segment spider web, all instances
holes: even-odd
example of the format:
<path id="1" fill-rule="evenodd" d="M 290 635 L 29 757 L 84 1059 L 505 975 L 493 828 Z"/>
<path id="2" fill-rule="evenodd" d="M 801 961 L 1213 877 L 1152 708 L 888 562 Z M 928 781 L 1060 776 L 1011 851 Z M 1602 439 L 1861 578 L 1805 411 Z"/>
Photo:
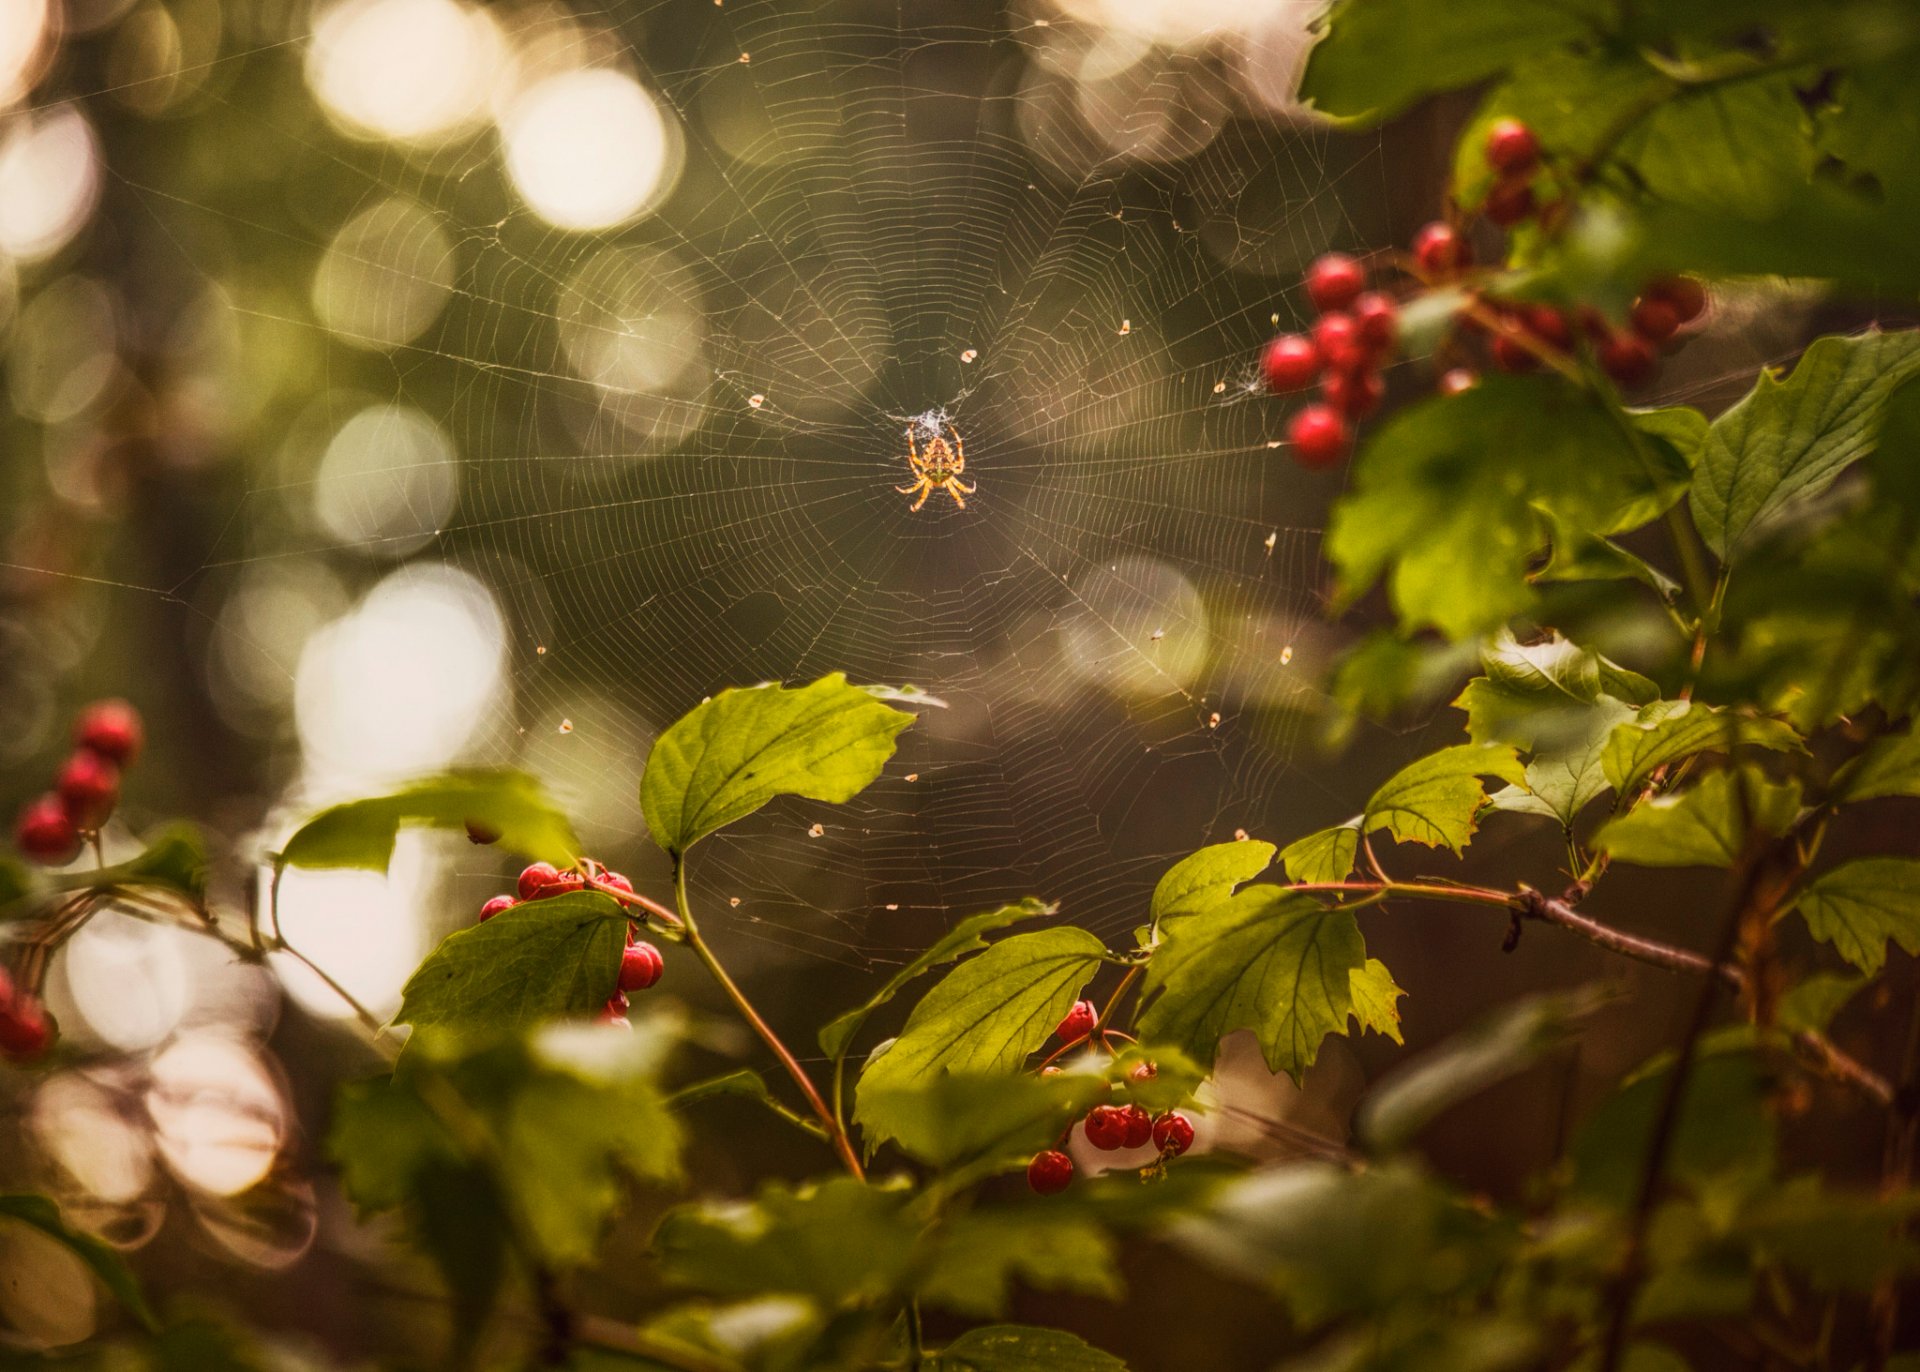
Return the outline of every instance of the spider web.
<path id="1" fill-rule="evenodd" d="M 655 213 L 614 233 L 565 233 L 514 201 L 489 138 L 432 161 L 328 154 L 353 203 L 403 196 L 429 209 L 455 239 L 460 265 L 447 310 L 415 344 L 340 375 L 435 417 L 461 454 L 460 503 L 425 551 L 484 580 L 507 615 L 514 724 L 493 740 L 498 757 L 533 767 L 582 813 L 598 856 L 655 876 L 632 782 L 656 730 L 724 686 L 845 671 L 855 681 L 912 682 L 947 701 L 907 734 L 882 780 L 847 808 L 785 804 L 703 845 L 693 865 L 697 900 L 732 912 L 727 934 L 860 966 L 891 960 L 955 916 L 1027 893 L 1047 894 L 1100 934 L 1124 937 L 1166 863 L 1205 842 L 1299 827 L 1301 716 L 1328 664 L 1316 525 L 1331 489 L 1299 474 L 1276 443 L 1284 411 L 1254 393 L 1251 361 L 1276 322 L 1295 323 L 1299 264 L 1331 244 L 1367 241 L 1340 203 L 1343 178 L 1378 176 L 1378 148 L 1274 117 L 1250 92 L 1291 68 L 1286 47 L 1248 30 L 1159 45 L 1046 5 L 639 1 L 572 16 L 672 114 L 685 156 L 675 189 Z M 974 491 L 963 510 L 942 491 L 910 511 L 907 435 L 958 431 Z M 593 362 L 637 336 L 671 362 L 648 388 L 599 383 Z M 250 494 L 209 569 L 258 559 L 265 490 Z M 1298 35 L 1305 10 L 1282 4 L 1265 25 Z"/>

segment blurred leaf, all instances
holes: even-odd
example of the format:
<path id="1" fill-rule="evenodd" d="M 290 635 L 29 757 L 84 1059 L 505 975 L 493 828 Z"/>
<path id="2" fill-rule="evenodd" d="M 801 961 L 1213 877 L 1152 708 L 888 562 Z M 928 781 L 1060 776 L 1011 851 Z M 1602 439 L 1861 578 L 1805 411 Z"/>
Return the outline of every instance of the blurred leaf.
<path id="1" fill-rule="evenodd" d="M 1905 733 L 1878 740 L 1856 759 L 1835 775 L 1833 789 L 1834 800 L 1841 802 L 1853 802 L 1889 796 L 1920 797 L 1920 730 L 1909 728 Z"/>
<path id="2" fill-rule="evenodd" d="M 908 1087 L 888 1088 L 862 1083 L 861 1105 L 888 1122 L 889 1137 L 903 1152 L 940 1169 L 980 1156 L 991 1160 L 1016 1156 L 1022 1162 L 1057 1138 L 1078 1114 L 1109 1095 L 1106 1077 L 1073 1070 L 1048 1077 L 1029 1075 L 940 1075 Z"/>
<path id="3" fill-rule="evenodd" d="M 1404 1042 L 1401 1030 L 1401 1017 L 1397 1002 L 1407 994 L 1393 979 L 1384 962 L 1370 957 L 1362 967 L 1350 972 L 1351 1016 L 1362 1030 L 1370 1030 L 1389 1038 L 1398 1044 Z"/>
<path id="4" fill-rule="evenodd" d="M 1825 488 L 1840 472 L 1871 449 L 1878 427 L 1880 405 L 1904 380 L 1920 371 L 1920 333 L 1876 331 L 1857 336 L 1820 338 L 1806 350 L 1785 382 L 1763 372 L 1753 391 L 1713 423 L 1692 484 L 1691 509 L 1703 538 L 1724 560 L 1735 560 L 1761 531 L 1790 505 Z"/>
<path id="5" fill-rule="evenodd" d="M 1138 1021 L 1143 1038 L 1175 1044 L 1203 1062 L 1213 1058 L 1219 1039 L 1239 1028 L 1254 1030 L 1270 1068 L 1300 1079 L 1327 1034 L 1345 1033 L 1353 1005 L 1352 974 L 1366 967 L 1364 943 L 1352 913 L 1273 886 L 1254 886 L 1202 912 L 1167 922 L 1164 943 L 1147 967 L 1147 1001 Z"/>
<path id="6" fill-rule="evenodd" d="M 1605 48 L 1576 51 L 1559 47 L 1527 56 L 1486 97 L 1456 141 L 1453 164 L 1454 184 L 1463 204 L 1478 206 L 1496 179 L 1484 153 L 1493 123 L 1510 117 L 1526 124 L 1559 162 L 1570 167 L 1586 160 L 1608 133 L 1660 95 L 1677 89 L 1677 83 L 1636 54 Z"/>
<path id="7" fill-rule="evenodd" d="M 1774 1164 L 1777 1126 L 1766 1104 L 1768 1084 L 1759 1062 L 1749 1052 L 1702 1057 L 1693 1063 L 1667 1157 L 1667 1175 L 1695 1187 L 1733 1174 L 1762 1175 Z M 1672 1067 L 1670 1062 L 1610 1095 L 1579 1130 L 1570 1149 L 1576 1192 L 1619 1206 L 1629 1205 L 1637 1193 L 1651 1135 Z"/>
<path id="8" fill-rule="evenodd" d="M 608 896 L 582 892 L 519 903 L 488 920 L 449 934 L 409 978 L 394 1022 L 490 1032 L 523 1027 L 545 1020 L 596 1013 L 616 989 L 628 925 L 622 908 Z"/>
<path id="9" fill-rule="evenodd" d="M 1814 972 L 1783 992 L 1778 1005 L 1778 1019 L 1781 1027 L 1790 1030 L 1804 1029 L 1826 1034 L 1837 1015 L 1858 991 L 1867 984 L 1868 978 L 1848 973 Z"/>
<path id="10" fill-rule="evenodd" d="M 752 1201 L 697 1201 L 671 1209 L 661 1221 L 652 1245 L 663 1273 L 678 1284 L 716 1295 L 802 1294 L 834 1306 L 876 1301 L 899 1289 L 907 1277 L 921 1228 L 908 1209 L 909 1193 L 897 1187 L 869 1185 L 849 1176 L 796 1187 L 768 1182 Z"/>
<path id="11" fill-rule="evenodd" d="M 1404 710 L 1420 710 L 1453 686 L 1475 661 L 1476 645 L 1431 639 L 1409 640 L 1390 630 L 1376 630 L 1339 657 L 1329 684 L 1325 730 L 1328 747 L 1343 746 L 1360 718 L 1383 721 Z"/>
<path id="12" fill-rule="evenodd" d="M 1709 83 L 1681 90 L 1657 106 L 1618 144 L 1616 159 L 1630 165 L 1649 195 L 1675 204 L 1759 216 L 1770 213 L 1788 189 L 1808 182 L 1815 164 L 1811 129 L 1797 94 L 1793 74 Z"/>
<path id="13" fill-rule="evenodd" d="M 1058 906 L 1032 896 L 996 909 L 968 916 L 940 937 L 930 948 L 910 961 L 867 1001 L 831 1020 L 819 1032 L 818 1041 L 823 1051 L 836 1057 L 845 1049 L 871 1012 L 890 1001 L 904 986 L 932 968 L 988 946 L 982 935 L 1026 919 L 1043 917 L 1057 913 Z"/>
<path id="14" fill-rule="evenodd" d="M 996 1318 L 1005 1315 L 1015 1280 L 1035 1289 L 1065 1291 L 1117 1301 L 1125 1292 L 1116 1267 L 1116 1243 L 1101 1226 L 1084 1217 L 1063 1215 L 1051 1207 L 1028 1206 L 1020 1209 L 976 1211 L 958 1216 L 936 1233 L 930 1265 L 918 1288 L 923 1301 L 975 1318 Z"/>
<path id="15" fill-rule="evenodd" d="M 166 826 L 139 855 L 125 862 L 93 870 L 81 870 L 59 875 L 52 883 L 57 889 L 78 889 L 117 886 L 157 885 L 186 896 L 196 905 L 204 905 L 209 862 L 204 840 L 197 829 L 185 823 Z"/>
<path id="16" fill-rule="evenodd" d="M 0 1194 L 0 1216 L 28 1225 L 64 1246 L 83 1262 L 130 1313 L 150 1330 L 159 1326 L 139 1282 L 119 1250 L 96 1237 L 66 1224 L 56 1203 L 46 1196 L 28 1193 Z"/>
<path id="17" fill-rule="evenodd" d="M 1363 823 L 1366 832 L 1384 829 L 1397 841 L 1419 843 L 1460 853 L 1468 844 L 1476 828 L 1475 817 L 1488 800 L 1481 777 L 1492 776 L 1520 784 L 1526 775 L 1511 747 L 1471 745 L 1448 747 L 1405 766 L 1381 785 L 1367 802 Z"/>
<path id="18" fill-rule="evenodd" d="M 1805 1276 L 1817 1290 L 1869 1292 L 1881 1281 L 1920 1270 L 1920 1249 L 1902 1230 L 1920 1209 L 1920 1194 L 1909 1190 L 1893 1196 L 1828 1191 L 1817 1177 L 1805 1177 L 1763 1190 L 1739 1217 L 1738 1232 L 1753 1245 L 1759 1261 L 1784 1265 Z"/>
<path id="19" fill-rule="evenodd" d="M 758 1072 L 743 1068 L 679 1088 L 667 1098 L 667 1105 L 675 1109 L 704 1100 L 720 1097 L 734 1097 L 752 1100 L 790 1124 L 818 1138 L 826 1139 L 825 1130 L 819 1122 L 788 1107 L 774 1095 Z"/>
<path id="20" fill-rule="evenodd" d="M 883 703 L 890 699 L 937 705 L 932 699 L 904 689 L 850 686 L 837 672 L 803 687 L 788 688 L 776 683 L 724 691 L 691 710 L 658 738 L 649 754 L 641 786 L 642 810 L 655 841 L 670 854 L 681 855 L 701 838 L 756 811 L 778 795 L 793 795 L 834 803 L 846 803 L 876 779 L 896 748 L 895 739 L 916 717 Z"/>
<path id="21" fill-rule="evenodd" d="M 1535 581 L 1566 582 L 1631 579 L 1648 586 L 1664 601 L 1673 602 L 1682 588 L 1678 582 L 1613 541 L 1582 531 L 1548 515 L 1546 520 L 1551 548 L 1548 564 L 1533 574 Z"/>
<path id="22" fill-rule="evenodd" d="M 498 835 L 494 841 L 512 852 L 566 866 L 578 856 L 579 844 L 565 815 L 548 799 L 538 781 L 524 773 L 508 770 L 465 770 L 423 779 L 387 796 L 354 801 L 331 807 L 308 820 L 284 845 L 278 862 L 292 867 L 387 869 L 399 828 L 418 825 Z"/>
<path id="23" fill-rule="evenodd" d="M 1264 872 L 1273 860 L 1275 845 L 1257 840 L 1239 840 L 1204 847 L 1174 865 L 1159 880 L 1151 898 L 1151 918 L 1156 925 L 1163 920 L 1204 910 L 1230 897 L 1237 888 Z"/>
<path id="24" fill-rule="evenodd" d="M 1877 975 L 1885 963 L 1887 942 L 1894 942 L 1910 954 L 1920 954 L 1920 858 L 1874 857 L 1848 861 L 1821 875 L 1800 892 L 1794 901 L 1814 938 L 1832 944 L 1844 959 L 1870 976 Z"/>
<path id="25" fill-rule="evenodd" d="M 754 1368 L 758 1372 L 794 1372 L 811 1365 L 806 1358 L 823 1331 L 824 1317 L 811 1300 L 791 1295 L 772 1295 L 725 1304 L 681 1303 L 654 1317 L 641 1327 L 647 1343 L 665 1352 L 691 1354 L 693 1367 L 715 1362 L 720 1367 Z M 622 1365 L 629 1369 L 636 1365 L 630 1359 Z M 649 1368 L 654 1365 L 643 1360 L 638 1366 Z M 659 1366 L 680 1366 L 680 1360 Z M 604 1372 L 621 1372 L 611 1367 Z"/>
<path id="26" fill-rule="evenodd" d="M 929 1372 L 1126 1372 L 1125 1362 L 1062 1330 L 1012 1325 L 998 1325 L 969 1330 L 924 1363 Z"/>
<path id="27" fill-rule="evenodd" d="M 1620 861 L 1649 866 L 1728 866 L 1737 858 L 1752 828 L 1778 837 L 1790 827 L 1799 809 L 1799 784 L 1772 785 L 1749 771 L 1722 771 L 1711 774 L 1684 794 L 1655 797 L 1601 828 L 1593 839 L 1596 846 Z M 1745 799 L 1734 791 L 1739 778 L 1746 778 Z"/>
<path id="28" fill-rule="evenodd" d="M 1789 725 L 1773 720 L 1747 717 L 1690 702 L 1657 700 L 1645 705 L 1634 719 L 1613 729 L 1601 758 L 1606 779 L 1621 796 L 1632 797 L 1651 780 L 1658 769 L 1703 752 L 1731 753 L 1737 746 L 1752 746 L 1778 751 L 1805 752 L 1803 741 Z"/>
<path id="29" fill-rule="evenodd" d="M 1605 11 L 1590 0 L 1484 0 L 1472 5 L 1438 8 L 1418 0 L 1338 0 L 1325 19 L 1325 34 L 1310 52 L 1300 86 L 1300 97 L 1327 115 L 1378 123 L 1426 95 L 1475 84 L 1522 60 L 1586 37 Z"/>
<path id="30" fill-rule="evenodd" d="M 1450 1107 L 1477 1095 L 1495 1083 L 1523 1073 L 1573 1040 L 1596 1010 L 1613 994 L 1603 987 L 1586 987 L 1575 991 L 1531 996 L 1506 1005 L 1424 1053 L 1377 1084 L 1360 1106 L 1354 1130 L 1374 1152 L 1392 1152 L 1406 1147 L 1431 1122 Z"/>
<path id="31" fill-rule="evenodd" d="M 1353 870 L 1360 836 L 1361 816 L 1351 821 L 1315 832 L 1287 846 L 1279 855 L 1283 868 L 1290 881 L 1298 883 L 1337 883 L 1345 880 Z"/>
<path id="32" fill-rule="evenodd" d="M 1054 1030 L 1105 957 L 1105 946 L 1092 934 L 1071 926 L 1006 937 L 948 974 L 915 1007 L 899 1037 L 882 1046 L 868 1059 L 856 1094 L 856 1118 L 866 1132 L 869 1152 L 895 1133 L 901 1121 L 889 1117 L 884 1107 L 900 1090 L 926 1086 L 949 1072 L 987 1074 L 1011 1072 Z"/>

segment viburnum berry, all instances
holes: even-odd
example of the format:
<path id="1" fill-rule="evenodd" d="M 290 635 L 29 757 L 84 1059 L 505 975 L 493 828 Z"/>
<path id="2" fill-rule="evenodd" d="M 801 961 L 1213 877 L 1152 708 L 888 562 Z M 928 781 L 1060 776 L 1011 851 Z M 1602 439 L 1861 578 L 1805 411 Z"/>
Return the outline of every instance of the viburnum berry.
<path id="1" fill-rule="evenodd" d="M 596 1018 L 599 1024 L 613 1027 L 630 1028 L 631 1024 L 627 1014 L 630 1002 L 623 992 L 616 990 L 614 994 L 608 999 Z"/>
<path id="2" fill-rule="evenodd" d="M 1540 149 L 1537 137 L 1527 125 L 1518 120 L 1507 118 L 1494 121 L 1488 131 L 1485 148 L 1487 162 L 1497 173 L 1512 174 L 1530 171 L 1537 165 Z"/>
<path id="3" fill-rule="evenodd" d="M 1317 309 L 1323 312 L 1345 308 L 1365 289 L 1367 277 L 1365 269 L 1356 259 L 1342 253 L 1327 253 L 1314 260 L 1306 272 L 1305 283 L 1310 298 Z"/>
<path id="4" fill-rule="evenodd" d="M 507 909 L 512 908 L 519 903 L 514 896 L 502 894 L 494 896 L 484 903 L 479 912 L 478 920 L 483 923 Z"/>
<path id="5" fill-rule="evenodd" d="M 1121 1112 L 1123 1132 L 1123 1146 L 1130 1149 L 1145 1146 L 1152 1138 L 1153 1118 L 1138 1104 L 1128 1104 L 1119 1108 Z"/>
<path id="6" fill-rule="evenodd" d="M 38 1058 L 45 1052 L 52 1039 L 51 1027 L 39 1002 L 30 996 L 21 995 L 0 1007 L 0 1054 L 14 1062 L 27 1062 Z"/>
<path id="7" fill-rule="evenodd" d="M 1478 383 L 1478 376 L 1471 369 L 1456 367 L 1448 370 L 1439 378 L 1438 389 L 1441 394 L 1448 396 L 1457 395 L 1473 388 Z"/>
<path id="8" fill-rule="evenodd" d="M 545 862 L 535 862 L 524 868 L 518 876 L 517 889 L 520 900 L 530 900 L 538 898 L 548 886 L 559 880 L 560 873 L 553 865 Z"/>
<path id="9" fill-rule="evenodd" d="M 140 714 L 125 700 L 111 699 L 94 702 L 84 708 L 76 720 L 74 736 L 75 745 L 93 752 L 122 767 L 132 763 L 142 747 L 144 735 Z"/>
<path id="10" fill-rule="evenodd" d="M 1634 301 L 1629 312 L 1629 323 L 1636 334 L 1654 345 L 1665 343 L 1677 333 L 1681 323 L 1678 311 L 1669 300 L 1658 296 L 1642 296 Z"/>
<path id="11" fill-rule="evenodd" d="M 1536 354 L 1508 333 L 1502 333 L 1494 338 L 1490 351 L 1494 365 L 1503 372 L 1518 374 L 1529 372 L 1538 367 L 1540 361 Z"/>
<path id="12" fill-rule="evenodd" d="M 25 855 L 43 864 L 56 865 L 70 861 L 78 852 L 79 834 L 57 795 L 48 793 L 29 803 L 20 814 L 16 825 L 15 838 L 18 847 Z"/>
<path id="13" fill-rule="evenodd" d="M 1329 405 L 1315 404 L 1303 407 L 1291 419 L 1288 426 L 1288 438 L 1296 461 L 1304 467 L 1319 469 L 1335 465 L 1346 453 L 1350 440 L 1350 433 L 1346 421 Z"/>
<path id="14" fill-rule="evenodd" d="M 1327 403 L 1347 419 L 1356 421 L 1364 418 L 1378 408 L 1385 395 L 1385 384 L 1377 372 L 1365 368 L 1330 373 L 1323 385 L 1323 395 Z"/>
<path id="15" fill-rule="evenodd" d="M 1571 348 L 1573 336 L 1572 328 L 1565 313 L 1554 307 L 1545 305 L 1534 305 L 1526 308 L 1521 317 L 1528 332 L 1538 339 L 1560 350 Z"/>
<path id="16" fill-rule="evenodd" d="M 617 984 L 622 992 L 647 990 L 657 983 L 664 971 L 664 961 L 659 949 L 650 942 L 641 941 L 632 944 L 624 950 Z"/>
<path id="17" fill-rule="evenodd" d="M 1151 1129 L 1151 1140 L 1164 1156 L 1178 1156 L 1185 1153 L 1192 1145 L 1195 1131 L 1190 1121 L 1182 1114 L 1170 1111 L 1161 1115 L 1153 1121 Z"/>
<path id="18" fill-rule="evenodd" d="M 111 813 L 118 799 L 120 781 L 118 768 L 111 760 L 96 752 L 82 749 L 70 755 L 57 775 L 55 787 L 68 817 L 76 827 L 85 830 L 97 829 Z"/>
<path id="19" fill-rule="evenodd" d="M 1099 1105 L 1088 1111 L 1084 1125 L 1085 1136 L 1091 1145 L 1103 1151 L 1113 1151 L 1125 1147 L 1130 1130 L 1126 1110 L 1132 1108 L 1112 1105 Z"/>
<path id="20" fill-rule="evenodd" d="M 621 873 L 610 871 L 602 871 L 598 877 L 598 883 L 603 887 L 608 887 L 629 894 L 633 894 L 635 889 L 629 879 Z"/>
<path id="21" fill-rule="evenodd" d="M 1074 1163 L 1066 1153 L 1055 1150 L 1045 1150 L 1035 1155 L 1027 1170 L 1028 1185 L 1036 1193 L 1042 1195 L 1058 1194 L 1071 1183 L 1074 1173 Z"/>
<path id="22" fill-rule="evenodd" d="M 1620 386 L 1632 388 L 1649 381 L 1658 369 L 1657 355 L 1651 343 L 1635 334 L 1623 331 L 1606 339 L 1596 350 L 1596 358 L 1603 371 Z"/>
<path id="23" fill-rule="evenodd" d="M 1647 297 L 1661 299 L 1673 308 L 1682 324 L 1691 322 L 1704 312 L 1707 302 L 1706 289 L 1698 279 L 1685 276 L 1675 276 L 1661 279 L 1649 284 L 1643 293 Z"/>
<path id="24" fill-rule="evenodd" d="M 1098 1022 L 1098 1012 L 1091 1001 L 1082 999 L 1077 1001 L 1058 1025 L 1055 1032 L 1061 1040 L 1069 1042 L 1086 1037 Z"/>
<path id="25" fill-rule="evenodd" d="M 1262 358 L 1262 375 L 1268 389 L 1276 394 L 1302 390 L 1312 385 L 1322 370 L 1322 359 L 1316 346 L 1310 338 L 1296 334 L 1285 334 L 1275 338 L 1267 345 Z"/>
<path id="26" fill-rule="evenodd" d="M 1343 312 L 1331 312 L 1322 316 L 1314 325 L 1313 340 L 1319 356 L 1327 368 L 1342 369 L 1359 364 L 1364 357 L 1357 324 L 1353 317 Z"/>
<path id="27" fill-rule="evenodd" d="M 1371 353 L 1378 354 L 1391 349 L 1396 341 L 1399 325 L 1399 310 L 1393 299 L 1382 292 L 1375 291 L 1365 293 L 1354 302 L 1351 313 L 1361 345 Z"/>
<path id="28" fill-rule="evenodd" d="M 1471 255 L 1467 243 L 1452 226 L 1442 221 L 1433 221 L 1418 231 L 1413 242 L 1413 253 L 1420 271 L 1429 277 L 1442 278 L 1450 276 L 1471 262 Z"/>
<path id="29" fill-rule="evenodd" d="M 1487 220 L 1499 227 L 1508 228 L 1520 223 L 1532 216 L 1537 207 L 1531 182 L 1518 179 L 1503 179 L 1495 184 L 1482 203 L 1481 209 Z"/>

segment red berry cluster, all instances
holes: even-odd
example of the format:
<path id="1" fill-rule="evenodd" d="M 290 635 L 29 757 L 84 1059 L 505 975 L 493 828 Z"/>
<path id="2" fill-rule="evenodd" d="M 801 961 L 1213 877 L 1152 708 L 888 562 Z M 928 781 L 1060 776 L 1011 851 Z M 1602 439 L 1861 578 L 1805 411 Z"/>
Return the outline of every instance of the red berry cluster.
<path id="1" fill-rule="evenodd" d="M 1159 1150 L 1161 1161 L 1184 1154 L 1191 1145 L 1195 1134 L 1191 1122 L 1179 1112 L 1169 1111 L 1154 1117 L 1138 1103 L 1096 1105 L 1085 1115 L 1084 1132 L 1089 1144 L 1103 1151 L 1135 1149 L 1151 1143 Z M 1028 1185 L 1038 1194 L 1049 1195 L 1063 1191 L 1072 1181 L 1075 1167 L 1069 1155 L 1057 1147 L 1037 1153 L 1027 1168 Z M 1099 1013 L 1089 1000 L 1077 1001 L 1055 1030 L 1067 1049 L 1089 1039 L 1098 1025 Z M 1129 1075 L 1133 1081 L 1151 1081 L 1158 1073 L 1153 1062 L 1143 1062 L 1134 1067 Z M 1043 1076 L 1058 1072 L 1059 1068 L 1047 1064 L 1040 1069 Z"/>
<path id="2" fill-rule="evenodd" d="M 1391 353 L 1398 336 L 1398 307 L 1386 293 L 1367 289 L 1367 270 L 1357 259 L 1333 252 L 1313 261 L 1305 275 L 1305 288 L 1319 315 L 1310 335 L 1284 334 L 1271 341 L 1262 359 L 1262 372 L 1268 388 L 1277 393 L 1300 391 L 1318 383 L 1322 402 L 1303 407 L 1289 422 L 1289 437 L 1296 459 L 1304 466 L 1323 469 L 1340 461 L 1351 443 L 1351 425 L 1373 413 L 1385 395 L 1379 366 Z"/>
<path id="3" fill-rule="evenodd" d="M 91 703 L 77 717 L 73 733 L 75 748 L 60 768 L 53 789 L 30 802 L 17 817 L 15 843 L 25 855 L 41 863 L 56 865 L 71 861 L 77 855 L 83 836 L 98 831 L 118 804 L 122 769 L 136 758 L 144 741 L 140 715 L 124 700 L 108 700 Z"/>
<path id="4" fill-rule="evenodd" d="M 629 879 L 617 872 L 595 868 L 592 883 L 582 870 L 559 870 L 549 863 L 537 862 L 524 868 L 517 878 L 517 895 L 496 895 L 483 904 L 478 915 L 480 923 L 522 903 L 588 889 L 589 885 L 632 893 L 634 889 Z M 628 1028 L 629 993 L 649 989 L 659 981 L 664 971 L 664 958 L 654 943 L 638 940 L 630 924 L 616 989 L 597 1017 L 598 1023 Z"/>
<path id="5" fill-rule="evenodd" d="M 38 998 L 30 992 L 17 987 L 4 968 L 0 968 L 0 1055 L 13 1062 L 26 1062 L 38 1058 L 47 1049 L 52 1037 L 51 1025 Z"/>

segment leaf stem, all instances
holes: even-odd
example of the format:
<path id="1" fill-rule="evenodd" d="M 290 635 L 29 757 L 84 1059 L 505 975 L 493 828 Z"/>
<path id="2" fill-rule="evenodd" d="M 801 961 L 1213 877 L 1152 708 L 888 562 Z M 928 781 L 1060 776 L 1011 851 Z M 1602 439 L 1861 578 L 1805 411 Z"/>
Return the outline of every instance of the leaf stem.
<path id="1" fill-rule="evenodd" d="M 685 942 L 730 999 L 741 1016 L 775 1054 L 826 1129 L 830 1141 L 849 1173 L 864 1182 L 865 1171 L 838 1116 L 831 1110 L 793 1054 L 753 1006 L 700 935 L 688 905 L 684 859 L 675 859 L 674 881 L 677 916 L 674 922 L 682 929 Z"/>

